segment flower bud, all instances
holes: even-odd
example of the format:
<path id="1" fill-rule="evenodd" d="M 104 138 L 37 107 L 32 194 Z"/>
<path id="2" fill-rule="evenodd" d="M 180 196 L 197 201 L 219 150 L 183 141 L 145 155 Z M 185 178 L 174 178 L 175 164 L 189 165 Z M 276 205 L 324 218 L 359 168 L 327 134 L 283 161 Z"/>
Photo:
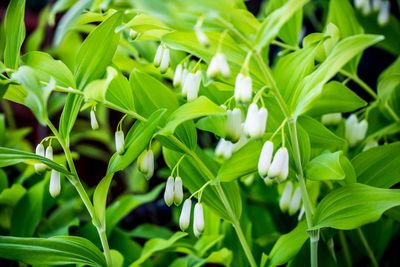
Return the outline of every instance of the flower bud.
<path id="1" fill-rule="evenodd" d="M 266 177 L 268 173 L 268 171 L 270 167 L 273 155 L 273 151 L 274 147 L 273 143 L 270 141 L 266 141 L 263 146 L 259 157 L 258 166 L 258 172 L 261 177 Z"/>
<path id="2" fill-rule="evenodd" d="M 357 127 L 357 138 L 358 142 L 362 141 L 365 137 L 368 129 L 368 123 L 365 119 L 360 122 L 359 123 Z"/>
<path id="3" fill-rule="evenodd" d="M 49 188 L 50 195 L 54 198 L 58 196 L 60 194 L 61 188 L 60 174 L 58 171 L 52 170 L 51 173 Z"/>
<path id="4" fill-rule="evenodd" d="M 342 119 L 342 117 L 341 113 L 328 113 L 330 114 L 326 114 L 322 115 L 321 120 L 321 122 L 325 125 L 335 125 L 339 124 Z"/>
<path id="5" fill-rule="evenodd" d="M 201 28 L 195 28 L 195 32 L 197 39 L 202 46 L 207 47 L 208 47 L 210 43 L 208 38 L 207 36 Z"/>
<path id="6" fill-rule="evenodd" d="M 381 5 L 380 6 L 380 10 L 378 16 L 378 23 L 380 26 L 384 26 L 389 22 L 390 16 L 390 2 L 388 1 L 382 1 Z"/>
<path id="7" fill-rule="evenodd" d="M 137 38 L 138 36 L 138 32 L 132 29 L 130 29 L 129 33 L 129 37 L 133 40 Z"/>
<path id="8" fill-rule="evenodd" d="M 159 45 L 156 51 L 156 54 L 155 55 L 153 64 L 157 67 L 159 67 L 161 63 L 163 57 L 164 51 L 164 47 L 163 45 Z"/>
<path id="9" fill-rule="evenodd" d="M 46 149 L 45 156 L 47 159 L 52 160 L 53 160 L 53 150 L 51 145 L 49 145 Z"/>
<path id="10" fill-rule="evenodd" d="M 300 208 L 301 204 L 301 192 L 300 187 L 297 187 L 293 193 L 293 194 L 291 198 L 290 204 L 288 212 L 290 216 L 294 215 Z"/>
<path id="11" fill-rule="evenodd" d="M 189 227 L 191 214 L 191 201 L 190 199 L 186 199 L 183 204 L 183 205 L 179 221 L 179 225 L 181 230 L 184 231 Z"/>
<path id="12" fill-rule="evenodd" d="M 241 121 L 242 119 L 242 114 L 240 109 L 236 108 L 232 110 L 227 110 L 227 118 L 226 131 L 226 135 L 225 139 L 230 141 L 233 143 L 235 143 L 240 139 L 242 131 Z"/>
<path id="13" fill-rule="evenodd" d="M 230 158 L 232 155 L 233 151 L 233 147 L 231 142 L 229 141 L 224 140 L 226 139 L 221 138 L 218 143 L 216 147 L 215 152 L 216 156 L 219 157 L 226 159 Z"/>
<path id="14" fill-rule="evenodd" d="M 166 47 L 164 47 L 162 57 L 159 68 L 161 73 L 163 74 L 166 73 L 169 67 L 170 61 L 170 49 Z"/>
<path id="15" fill-rule="evenodd" d="M 239 73 L 236 78 L 235 84 L 234 95 L 235 99 L 237 103 L 246 103 L 250 101 L 252 96 L 252 78 L 241 73 Z"/>
<path id="16" fill-rule="evenodd" d="M 42 143 L 39 143 L 36 147 L 35 154 L 36 152 L 36 155 L 44 157 L 45 156 L 45 152 L 44 147 Z M 46 165 L 42 163 L 35 163 L 34 166 L 36 172 L 38 173 L 44 171 L 46 169 Z"/>
<path id="17" fill-rule="evenodd" d="M 194 233 L 196 237 L 199 237 L 203 231 L 204 229 L 204 219 L 203 208 L 201 203 L 196 203 L 194 209 L 193 228 Z"/>
<path id="18" fill-rule="evenodd" d="M 175 179 L 174 188 L 174 204 L 178 206 L 179 205 L 182 203 L 183 197 L 183 185 L 181 177 L 177 176 Z"/>
<path id="19" fill-rule="evenodd" d="M 291 201 L 293 190 L 293 183 L 290 181 L 288 181 L 285 186 L 284 190 L 280 198 L 279 205 L 280 208 L 282 212 L 286 212 L 288 209 L 291 203 Z"/>
<path id="20" fill-rule="evenodd" d="M 147 179 L 149 179 L 153 176 L 154 172 L 154 155 L 152 150 L 148 150 L 144 151 L 139 159 L 139 161 L 138 163 L 140 172 L 141 172 L 145 175 Z"/>
<path id="21" fill-rule="evenodd" d="M 184 84 L 182 90 L 182 94 L 187 96 L 187 101 L 189 101 L 189 102 L 194 100 L 198 97 L 198 93 L 200 88 L 201 78 L 201 71 L 199 70 L 195 72 L 197 73 L 188 73 L 185 79 Z"/>
<path id="22" fill-rule="evenodd" d="M 368 122 L 365 120 L 360 121 L 362 122 L 358 122 L 357 116 L 353 114 L 351 114 L 347 119 L 345 123 L 345 136 L 349 143 L 350 147 L 354 147 L 356 145 L 365 138 L 368 127 Z"/>
<path id="23" fill-rule="evenodd" d="M 165 190 L 164 196 L 164 200 L 167 206 L 171 206 L 174 201 L 174 179 L 171 175 L 167 180 Z"/>
<path id="24" fill-rule="evenodd" d="M 213 56 L 213 57 L 210 62 L 209 66 L 207 70 L 207 75 L 210 77 L 214 77 L 220 74 L 226 78 L 230 77 L 230 69 L 226 58 L 224 54 L 222 53 L 218 53 Z"/>
<path id="25" fill-rule="evenodd" d="M 288 174 L 288 167 L 289 159 L 288 152 L 287 148 L 283 147 L 280 147 L 275 154 L 270 167 L 268 171 L 268 177 L 273 178 L 277 178 L 280 182 L 286 179 Z"/>
<path id="26" fill-rule="evenodd" d="M 115 134 L 115 144 L 117 153 L 120 154 L 124 153 L 124 148 L 125 144 L 124 137 L 124 132 L 122 131 L 116 131 Z"/>
<path id="27" fill-rule="evenodd" d="M 92 110 L 90 112 L 90 118 L 91 128 L 94 130 L 98 129 L 99 127 L 98 121 L 97 121 L 95 112 L 96 111 Z"/>
<path id="28" fill-rule="evenodd" d="M 182 64 L 178 64 L 175 70 L 175 71 L 173 79 L 173 86 L 176 87 L 181 85 L 182 84 L 182 80 L 183 68 Z"/>
<path id="29" fill-rule="evenodd" d="M 244 126 L 245 131 L 248 136 L 253 138 L 257 138 L 261 137 L 264 133 L 266 128 L 268 113 L 267 109 L 263 108 L 263 107 L 258 110 L 258 108 L 256 104 L 252 103 L 249 107 Z"/>

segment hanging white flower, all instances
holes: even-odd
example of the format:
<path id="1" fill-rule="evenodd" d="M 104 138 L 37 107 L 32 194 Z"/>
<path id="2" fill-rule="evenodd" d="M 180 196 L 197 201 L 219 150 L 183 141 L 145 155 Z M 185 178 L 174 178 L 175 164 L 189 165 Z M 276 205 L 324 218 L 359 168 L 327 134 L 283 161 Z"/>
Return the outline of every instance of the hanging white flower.
<path id="1" fill-rule="evenodd" d="M 380 26 L 384 26 L 389 22 L 390 16 L 390 2 L 388 1 L 382 1 L 378 15 L 378 23 Z"/>
<path id="2" fill-rule="evenodd" d="M 258 138 L 262 136 L 265 132 L 268 114 L 268 113 L 267 109 L 263 107 L 259 109 L 255 103 L 253 103 L 249 106 L 244 126 L 245 133 L 250 137 L 253 138 Z"/>
<path id="3" fill-rule="evenodd" d="M 266 177 L 268 173 L 268 171 L 271 165 L 271 163 L 273 156 L 273 152 L 274 146 L 272 142 L 270 141 L 266 141 L 263 146 L 259 157 L 258 166 L 258 172 L 261 177 Z"/>
<path id="4" fill-rule="evenodd" d="M 233 146 L 231 142 L 229 141 L 224 140 L 226 139 L 221 138 L 218 143 L 216 147 L 215 152 L 216 156 L 219 157 L 226 159 L 230 158 L 232 156 L 233 150 Z"/>
<path id="5" fill-rule="evenodd" d="M 268 177 L 271 178 L 277 178 L 279 182 L 283 181 L 287 178 L 288 174 L 288 170 L 289 166 L 288 167 L 289 161 L 289 157 L 287 148 L 283 147 L 280 147 L 275 154 L 270 167 L 268 171 Z"/>
<path id="6" fill-rule="evenodd" d="M 163 45 L 159 45 L 156 51 L 156 52 L 153 63 L 156 67 L 159 67 L 161 63 L 163 57 L 164 51 L 164 47 Z"/>
<path id="7" fill-rule="evenodd" d="M 50 195 L 54 198 L 58 196 L 60 194 L 61 188 L 60 174 L 58 171 L 52 170 L 51 173 L 49 188 Z"/>
<path id="8" fill-rule="evenodd" d="M 340 123 L 342 119 L 342 114 L 340 113 L 328 113 L 330 114 L 326 114 L 322 115 L 321 120 L 321 122 L 325 125 L 336 125 Z"/>
<path id="9" fill-rule="evenodd" d="M 183 200 L 183 183 L 181 177 L 177 176 L 175 179 L 174 186 L 174 204 L 177 205 L 177 206 L 181 204 Z"/>
<path id="10" fill-rule="evenodd" d="M 226 58 L 224 54 L 220 52 L 217 52 L 213 57 L 210 62 L 209 66 L 207 70 L 207 75 L 210 77 L 215 77 L 220 74 L 226 78 L 230 77 L 230 69 Z"/>
<path id="11" fill-rule="evenodd" d="M 240 108 L 236 108 L 232 110 L 227 110 L 227 118 L 226 131 L 226 135 L 225 139 L 232 142 L 232 143 L 236 143 L 240 138 L 242 133 L 242 125 L 241 127 L 242 115 Z"/>
<path id="12" fill-rule="evenodd" d="M 171 175 L 167 180 L 164 195 L 164 200 L 167 206 L 171 206 L 174 201 L 174 179 Z"/>
<path id="13" fill-rule="evenodd" d="M 115 132 L 115 144 L 117 153 L 120 154 L 124 153 L 125 140 L 124 139 L 124 132 L 119 130 Z"/>
<path id="14" fill-rule="evenodd" d="M 365 138 L 368 127 L 368 122 L 365 120 L 360 121 L 362 122 L 358 122 L 358 118 L 355 114 L 351 114 L 346 120 L 345 125 L 345 136 L 349 143 L 350 147 L 354 147 L 356 145 Z"/>
<path id="15" fill-rule="evenodd" d="M 95 130 L 99 128 L 98 120 L 97 122 L 95 111 L 92 109 L 90 112 L 90 119 L 91 127 L 94 131 Z"/>
<path id="16" fill-rule="evenodd" d="M 301 206 L 301 192 L 300 187 L 297 187 L 294 191 L 291 199 L 290 204 L 288 211 L 289 215 L 291 216 L 298 212 Z"/>
<path id="17" fill-rule="evenodd" d="M 153 176 L 154 172 L 154 155 L 152 150 L 145 150 L 139 158 L 138 162 L 139 170 L 145 175 L 147 179 L 149 179 Z"/>
<path id="18" fill-rule="evenodd" d="M 178 64 L 175 70 L 174 76 L 173 79 L 173 86 L 176 87 L 180 86 L 182 83 L 183 66 L 182 64 Z"/>
<path id="19" fill-rule="evenodd" d="M 35 153 L 39 156 L 45 157 L 45 152 L 44 147 L 42 143 L 39 143 L 36 147 Z M 44 171 L 46 169 L 46 165 L 42 163 L 35 163 L 34 166 L 36 172 L 38 173 Z"/>
<path id="20" fill-rule="evenodd" d="M 53 160 L 53 150 L 51 145 L 49 145 L 46 149 L 45 156 L 47 159 L 52 160 Z"/>
<path id="21" fill-rule="evenodd" d="M 237 76 L 235 81 L 234 96 L 237 103 L 247 103 L 251 100 L 252 96 L 252 80 L 250 76 L 247 76 L 241 73 L 240 72 Z"/>
<path id="22" fill-rule="evenodd" d="M 203 231 L 204 229 L 204 219 L 203 208 L 201 203 L 196 203 L 194 208 L 193 227 L 194 235 L 197 237 L 199 237 Z"/>
<path id="23" fill-rule="evenodd" d="M 286 212 L 288 210 L 291 203 L 292 196 L 293 190 L 293 184 L 291 181 L 287 181 L 285 185 L 284 190 L 280 198 L 279 205 L 280 208 L 282 212 Z"/>
<path id="24" fill-rule="evenodd" d="M 183 231 L 187 230 L 190 224 L 191 210 L 191 201 L 190 199 L 186 199 L 183 204 L 183 205 L 181 213 L 179 220 L 179 225 L 181 230 Z"/>
<path id="25" fill-rule="evenodd" d="M 160 71 L 162 74 L 166 73 L 169 67 L 170 61 L 170 49 L 166 47 L 164 47 L 162 56 L 161 61 L 159 67 Z"/>
<path id="26" fill-rule="evenodd" d="M 197 99 L 199 90 L 200 89 L 201 79 L 201 71 L 199 70 L 195 72 L 197 73 L 188 73 L 184 80 L 183 86 L 182 89 L 182 95 L 187 97 L 187 101 L 192 101 L 196 99 Z"/>

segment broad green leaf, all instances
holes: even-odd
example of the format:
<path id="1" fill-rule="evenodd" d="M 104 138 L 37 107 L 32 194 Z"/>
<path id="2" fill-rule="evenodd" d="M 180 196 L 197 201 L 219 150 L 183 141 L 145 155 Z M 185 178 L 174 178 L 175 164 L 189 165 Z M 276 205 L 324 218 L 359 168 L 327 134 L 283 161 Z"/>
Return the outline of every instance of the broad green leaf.
<path id="1" fill-rule="evenodd" d="M 301 221 L 292 231 L 286 234 L 280 236 L 277 242 L 276 242 L 267 258 L 267 262 L 268 266 L 277 266 L 282 265 L 286 263 L 296 255 L 300 250 L 308 238 L 307 230 L 307 226 L 305 221 Z"/>
<path id="2" fill-rule="evenodd" d="M 105 99 L 113 104 L 123 108 L 130 111 L 134 111 L 135 110 L 134 105 L 134 100 L 132 87 L 126 77 L 120 73 L 118 73 L 118 75 L 113 79 L 109 85 L 105 95 Z"/>
<path id="3" fill-rule="evenodd" d="M 27 237 L 33 236 L 34 233 L 42 217 L 43 207 L 43 198 L 47 188 L 45 187 L 47 184 L 45 180 L 43 180 L 30 188 L 23 197 L 19 200 L 14 209 L 11 219 L 11 225 L 10 234 L 14 236 Z"/>
<path id="4" fill-rule="evenodd" d="M 357 177 L 358 182 L 382 188 L 388 188 L 400 182 L 400 142 L 390 144 L 376 147 L 361 153 L 351 160 L 357 173 Z"/>
<path id="5" fill-rule="evenodd" d="M 75 5 L 70 8 L 63 16 L 61 20 L 57 23 L 57 27 L 55 33 L 55 35 L 53 41 L 53 45 L 56 47 L 60 45 L 63 39 L 67 33 L 74 25 L 77 21 L 78 21 L 79 17 L 85 9 L 89 7 L 93 0 L 79 0 L 81 1 L 76 1 Z M 60 4 L 53 6 L 52 14 L 53 13 L 54 14 L 59 11 L 60 11 Z"/>
<path id="6" fill-rule="evenodd" d="M 168 115 L 172 112 L 179 107 L 178 101 L 176 96 L 174 92 L 160 81 L 150 75 L 135 69 L 131 74 L 129 80 L 134 93 L 135 105 L 136 111 L 140 114 L 146 117 L 150 116 L 153 112 L 161 108 L 167 109 L 166 115 Z"/>
<path id="7" fill-rule="evenodd" d="M 384 110 L 390 108 L 400 117 L 400 108 L 399 104 L 400 96 L 400 71 L 391 74 L 387 74 L 382 77 L 380 77 L 378 85 L 378 95 L 381 100 L 380 104 Z"/>
<path id="8" fill-rule="evenodd" d="M 95 266 L 106 266 L 105 258 L 96 246 L 86 239 L 80 237 L 68 236 L 62 236 L 47 238 L 23 238 L 4 236 L 0 236 L 0 257 L 8 259 L 20 261 L 32 265 L 60 265 L 71 264 Z"/>
<path id="9" fill-rule="evenodd" d="M 159 195 L 164 186 L 162 183 L 147 194 L 140 195 L 132 194 L 126 194 L 122 196 L 117 199 L 107 208 L 106 213 L 106 217 L 107 233 L 110 234 L 113 229 L 119 222 L 121 220 L 126 216 L 133 210 L 140 205 L 150 202 L 154 201 Z"/>
<path id="10" fill-rule="evenodd" d="M 122 267 L 124 263 L 124 258 L 122 254 L 118 251 L 114 249 L 111 249 L 110 251 L 111 257 L 112 267 Z"/>
<path id="11" fill-rule="evenodd" d="M 329 113 L 342 113 L 351 112 L 361 108 L 367 105 L 367 102 L 365 101 L 343 84 L 336 81 L 332 81 L 324 85 L 320 94 L 317 98 L 313 100 L 309 107 L 307 113 L 313 116 L 323 115 Z"/>
<path id="12" fill-rule="evenodd" d="M 44 157 L 36 155 L 36 154 L 28 152 L 12 149 L 8 148 L 0 147 L 0 166 L 6 166 L 15 164 L 21 162 L 36 163 L 41 162 L 53 169 L 68 176 L 72 176 L 72 174 L 64 167 Z"/>
<path id="13" fill-rule="evenodd" d="M 79 95 L 73 94 L 69 94 L 67 98 L 60 118 L 59 127 L 59 131 L 61 135 L 66 141 L 67 145 L 69 142 L 69 135 L 74 125 L 80 109 L 81 105 L 83 101 L 83 97 Z"/>
<path id="14" fill-rule="evenodd" d="M 203 131 L 207 131 L 215 134 L 216 135 L 224 138 L 226 135 L 226 117 L 224 116 L 210 116 L 208 117 L 202 118 L 197 121 L 196 126 L 199 129 Z"/>
<path id="15" fill-rule="evenodd" d="M 260 140 L 253 140 L 248 143 L 243 147 L 232 155 L 232 157 L 225 161 L 221 167 L 216 178 L 221 180 L 221 182 L 227 182 L 235 180 L 241 177 L 252 173 L 257 171 L 258 161 L 261 150 L 264 143 Z"/>
<path id="16" fill-rule="evenodd" d="M 158 134 L 167 135 L 171 135 L 175 130 L 177 126 L 186 121 L 206 116 L 216 115 L 220 114 L 221 115 L 225 114 L 225 110 L 211 101 L 207 97 L 201 96 L 193 101 L 185 104 L 180 107 L 169 117 L 168 122 L 164 128 Z"/>
<path id="17" fill-rule="evenodd" d="M 4 20 L 4 33 L 6 37 L 4 52 L 4 62 L 6 66 L 12 69 L 17 69 L 19 62 L 20 51 L 25 35 L 24 12 L 25 14 L 25 0 L 11 0 L 6 12 Z"/>
<path id="18" fill-rule="evenodd" d="M 267 17 L 263 21 L 257 33 L 255 42 L 256 48 L 259 52 L 264 47 L 270 44 L 274 40 L 285 23 L 299 10 L 309 1 L 307 0 L 290 0 L 280 8 L 276 10 Z"/>
<path id="19" fill-rule="evenodd" d="M 118 12 L 104 21 L 92 31 L 82 44 L 76 57 L 75 68 L 75 76 L 78 89 L 82 89 L 87 84 L 91 81 L 100 78 L 104 75 L 107 66 L 110 65 L 112 59 L 115 53 L 119 39 L 119 34 L 115 33 L 115 29 L 121 22 L 122 13 Z"/>
<path id="20" fill-rule="evenodd" d="M 5 97 L 11 100 L 24 105 L 31 109 L 31 110 L 35 116 L 42 125 L 46 125 L 47 115 L 47 100 L 50 94 L 52 89 L 50 86 L 42 87 L 34 69 L 27 66 L 21 66 L 17 71 L 13 73 L 11 79 L 21 84 L 23 89 L 18 97 L 14 97 L 17 95 L 12 95 L 12 92 L 8 91 Z"/>
<path id="21" fill-rule="evenodd" d="M 354 229 L 368 223 L 378 220 L 385 211 L 396 206 L 400 205 L 400 189 L 384 189 L 373 187 L 367 185 L 355 183 L 350 185 L 333 190 L 326 196 L 322 200 L 317 207 L 314 219 L 314 225 L 313 229 L 318 229 L 328 227 L 345 230 Z"/>
<path id="22" fill-rule="evenodd" d="M 307 133 L 310 139 L 310 143 L 312 148 L 329 149 L 333 151 L 337 148 L 342 148 L 345 144 L 345 140 L 344 140 L 333 133 L 320 122 L 310 117 L 306 116 L 300 116 L 298 121 Z"/>
<path id="23" fill-rule="evenodd" d="M 49 54 L 42 52 L 37 51 L 33 51 L 28 53 L 21 57 L 23 64 L 28 66 L 34 69 L 37 76 L 41 81 L 49 82 L 52 76 L 55 80 L 57 85 L 65 87 L 70 87 L 75 88 L 75 83 L 73 75 L 66 65 L 62 61 L 53 59 Z"/>
<path id="24" fill-rule="evenodd" d="M 295 89 L 300 91 L 299 96 L 293 100 L 292 106 L 295 110 L 295 114 L 300 114 L 309 108 L 308 106 L 320 93 L 324 84 L 334 77 L 339 70 L 347 63 L 358 54 L 368 47 L 375 44 L 383 39 L 383 37 L 378 35 L 371 35 L 361 34 L 348 37 L 342 40 L 336 45 L 323 63 L 313 72 L 305 78 L 301 84 Z"/>
<path id="25" fill-rule="evenodd" d="M 7 188 L 1 191 L 0 196 L 0 205 L 5 205 L 13 207 L 17 204 L 20 199 L 26 192 L 26 190 L 22 185 L 14 183 L 10 188 Z"/>
<path id="26" fill-rule="evenodd" d="M 145 243 L 140 258 L 131 264 L 130 267 L 132 267 L 141 266 L 145 261 L 156 253 L 161 251 L 168 250 L 175 243 L 180 239 L 188 235 L 187 233 L 181 232 L 176 232 L 172 237 L 167 240 L 158 238 L 152 239 Z"/>
<path id="27" fill-rule="evenodd" d="M 345 173 L 341 165 L 340 159 L 343 153 L 342 151 L 331 153 L 324 153 L 318 156 L 309 162 L 306 167 L 305 171 L 307 179 L 318 181 L 329 180 L 341 180 L 345 178 Z"/>

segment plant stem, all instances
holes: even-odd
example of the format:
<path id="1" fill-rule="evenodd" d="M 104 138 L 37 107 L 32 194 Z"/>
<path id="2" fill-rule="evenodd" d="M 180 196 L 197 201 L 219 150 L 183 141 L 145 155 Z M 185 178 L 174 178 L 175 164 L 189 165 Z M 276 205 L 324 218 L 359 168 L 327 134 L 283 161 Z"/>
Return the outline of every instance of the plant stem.
<path id="1" fill-rule="evenodd" d="M 369 245 L 367 240 L 361 228 L 357 228 L 357 232 L 363 244 L 364 248 L 365 248 L 368 255 L 374 267 L 378 267 L 379 265 L 372 250 Z"/>
<path id="2" fill-rule="evenodd" d="M 343 231 L 339 231 L 339 236 L 340 242 L 342 246 L 344 254 L 344 256 L 347 267 L 351 267 L 352 265 L 351 255 L 350 254 L 346 239 Z"/>
<path id="3" fill-rule="evenodd" d="M 58 140 L 61 146 L 64 151 L 68 165 L 74 177 L 70 179 L 71 184 L 74 186 L 91 217 L 93 225 L 96 227 L 103 249 L 107 264 L 107 266 L 112 266 L 112 263 L 110 251 L 107 238 L 105 231 L 105 226 L 100 223 L 95 213 L 95 210 L 91 201 L 79 178 L 78 174 L 73 161 L 72 154 L 69 148 L 66 144 L 63 138 L 60 134 L 56 128 L 48 118 L 47 124 L 51 130 Z"/>

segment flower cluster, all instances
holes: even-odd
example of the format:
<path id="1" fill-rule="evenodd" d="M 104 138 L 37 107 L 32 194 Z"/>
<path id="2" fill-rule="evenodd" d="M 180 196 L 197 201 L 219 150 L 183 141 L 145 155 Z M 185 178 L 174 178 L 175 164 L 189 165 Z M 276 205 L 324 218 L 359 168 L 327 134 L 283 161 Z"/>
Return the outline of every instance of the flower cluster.
<path id="1" fill-rule="evenodd" d="M 156 51 L 155 57 L 154 58 L 154 62 L 153 62 L 156 67 L 158 67 L 161 73 L 166 73 L 169 67 L 170 61 L 170 49 L 164 45 L 162 44 L 160 45 L 159 45 Z"/>
<path id="2" fill-rule="evenodd" d="M 300 209 L 302 205 L 301 192 L 299 185 L 295 187 L 293 183 L 291 181 L 287 181 L 285 185 L 284 189 L 281 195 L 279 203 L 279 206 L 282 212 L 287 212 L 291 216 L 297 213 Z"/>
<path id="3" fill-rule="evenodd" d="M 380 26 L 384 26 L 389 22 L 390 16 L 390 1 L 388 0 L 372 0 L 372 4 L 370 0 L 354 0 L 354 4 L 357 9 L 361 10 L 361 11 L 365 16 L 370 15 L 371 11 L 376 12 L 378 12 L 377 21 Z"/>
<path id="4" fill-rule="evenodd" d="M 167 205 L 167 206 L 171 206 L 173 203 L 178 206 L 182 203 L 183 197 L 183 185 L 181 177 L 177 176 L 174 180 L 174 177 L 170 176 L 167 180 L 166 185 L 164 196 L 164 200 Z"/>
<path id="5" fill-rule="evenodd" d="M 359 143 L 365 138 L 368 127 L 368 123 L 365 119 L 361 121 L 360 122 L 355 114 L 351 114 L 346 120 L 345 125 L 345 136 L 349 143 L 350 147 L 353 147 Z"/>
<path id="6" fill-rule="evenodd" d="M 282 182 L 288 177 L 289 171 L 289 158 L 288 151 L 286 147 L 280 147 L 273 156 L 274 144 L 270 141 L 266 141 L 263 146 L 260 155 L 258 163 L 258 172 L 260 176 L 264 178 L 264 181 L 268 184 L 272 182 L 276 179 L 278 182 Z"/>
<path id="7" fill-rule="evenodd" d="M 50 194 L 53 198 L 57 197 L 60 193 L 61 189 L 61 176 L 59 172 L 53 169 L 51 171 L 49 189 Z M 50 160 L 53 160 L 53 149 L 51 145 L 48 146 L 45 151 L 43 144 L 39 143 L 36 148 L 36 155 L 40 156 L 45 157 Z M 36 163 L 34 166 L 36 172 L 41 172 L 47 169 L 46 165 L 42 163 Z"/>
<path id="8" fill-rule="evenodd" d="M 198 202 L 199 203 L 196 203 L 194 208 L 193 223 L 193 231 L 195 236 L 198 237 L 200 236 L 204 229 L 204 215 L 203 208 L 202 204 Z M 179 220 L 179 224 L 182 231 L 186 231 L 188 228 L 190 224 L 191 214 L 191 208 L 192 204 L 190 199 L 186 199 L 184 202 Z"/>

